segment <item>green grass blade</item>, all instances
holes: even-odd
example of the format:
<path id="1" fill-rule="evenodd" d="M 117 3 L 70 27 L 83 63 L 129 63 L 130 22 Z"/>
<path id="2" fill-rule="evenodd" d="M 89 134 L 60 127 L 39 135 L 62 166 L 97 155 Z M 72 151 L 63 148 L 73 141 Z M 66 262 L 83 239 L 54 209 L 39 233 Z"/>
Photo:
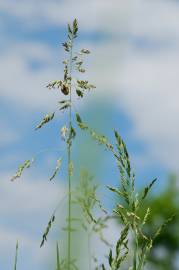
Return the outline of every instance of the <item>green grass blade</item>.
<path id="1" fill-rule="evenodd" d="M 60 263 L 59 250 L 58 242 L 57 241 L 56 248 L 56 260 L 57 266 L 56 270 L 60 270 Z"/>
<path id="2" fill-rule="evenodd" d="M 14 266 L 14 270 L 17 270 L 17 261 L 18 255 L 18 251 L 19 245 L 18 247 L 18 242 L 17 240 L 16 247 L 15 255 Z"/>

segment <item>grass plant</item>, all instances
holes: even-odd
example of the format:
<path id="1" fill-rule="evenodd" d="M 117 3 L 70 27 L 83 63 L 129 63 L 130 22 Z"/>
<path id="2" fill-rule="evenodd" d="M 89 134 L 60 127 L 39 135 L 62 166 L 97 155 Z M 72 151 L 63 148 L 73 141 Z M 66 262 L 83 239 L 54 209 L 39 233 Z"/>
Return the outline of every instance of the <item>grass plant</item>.
<path id="1" fill-rule="evenodd" d="M 86 233 L 88 237 L 87 243 L 88 249 L 88 265 L 85 270 L 88 269 L 116 270 L 120 269 L 135 270 L 144 270 L 147 261 L 147 257 L 153 245 L 155 239 L 172 218 L 171 216 L 165 223 L 160 226 L 154 234 L 149 237 L 145 235 L 144 230 L 145 225 L 150 217 L 151 209 L 147 206 L 142 217 L 138 214 L 143 206 L 143 202 L 157 179 L 152 180 L 144 189 L 142 192 L 136 191 L 135 178 L 135 174 L 131 166 L 130 156 L 125 143 L 117 130 L 114 130 L 114 143 L 109 142 L 108 138 L 92 128 L 83 120 L 81 115 L 74 108 L 75 98 L 82 99 L 87 92 L 95 89 L 95 86 L 88 81 L 80 78 L 76 78 L 79 74 L 83 75 L 86 71 L 83 65 L 84 57 L 90 54 L 90 50 L 82 48 L 77 54 L 74 49 L 75 43 L 78 33 L 78 24 L 76 18 L 72 24 L 68 24 L 67 33 L 67 40 L 62 44 L 66 54 L 66 58 L 63 62 L 64 70 L 63 79 L 52 81 L 47 86 L 48 90 L 60 91 L 64 98 L 57 101 L 57 109 L 53 112 L 46 114 L 44 118 L 36 125 L 35 130 L 39 130 L 45 125 L 54 120 L 58 110 L 67 113 L 68 119 L 67 123 L 61 128 L 61 138 L 66 144 L 68 189 L 67 194 L 68 201 L 67 216 L 67 224 L 65 228 L 67 232 L 67 254 L 66 258 L 61 258 L 60 251 L 63 247 L 59 247 L 58 242 L 56 245 L 56 270 L 66 270 L 79 269 L 78 263 L 72 255 L 72 239 L 74 230 L 74 223 L 77 222 Z M 80 178 L 75 189 L 73 183 L 73 169 L 72 150 L 77 128 L 83 132 L 87 132 L 95 142 L 99 144 L 107 150 L 116 163 L 120 177 L 120 182 L 117 183 L 119 187 L 107 186 L 107 190 L 118 196 L 117 203 L 112 213 L 108 213 L 103 207 L 101 202 L 97 197 L 97 192 L 98 186 L 94 184 L 91 175 L 85 170 L 81 171 Z M 98 264 L 98 259 L 91 253 L 91 238 L 92 234 L 97 234 L 103 243 L 105 243 L 109 249 L 107 257 L 107 261 Z M 114 218 L 120 221 L 119 232 L 119 236 L 113 247 L 107 241 L 103 232 L 107 225 L 107 220 Z M 41 247 L 45 244 L 50 230 L 55 220 L 56 209 L 52 215 L 42 236 Z M 22 176 L 23 171 L 31 166 L 35 159 L 30 160 L 25 160 L 11 180 L 13 181 Z M 56 166 L 49 180 L 54 180 L 57 176 L 62 164 L 61 156 L 57 161 Z M 82 217 L 73 217 L 73 203 L 81 209 Z M 17 260 L 18 244 L 17 244 L 14 270 L 17 270 Z"/>

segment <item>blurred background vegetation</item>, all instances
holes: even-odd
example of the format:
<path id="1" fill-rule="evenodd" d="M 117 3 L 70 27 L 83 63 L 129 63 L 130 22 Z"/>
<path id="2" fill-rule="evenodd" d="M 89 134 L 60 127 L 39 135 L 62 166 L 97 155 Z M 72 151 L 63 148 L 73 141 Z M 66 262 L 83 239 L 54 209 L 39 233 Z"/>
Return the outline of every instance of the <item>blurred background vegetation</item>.
<path id="1" fill-rule="evenodd" d="M 146 227 L 146 235 L 152 235 L 156 230 L 158 225 L 162 223 L 175 213 L 176 217 L 170 222 L 156 239 L 154 243 L 154 246 L 151 253 L 149 257 L 149 269 L 164 270 L 179 270 L 179 202 L 178 191 L 177 176 L 173 174 L 170 174 L 167 181 L 165 186 L 162 191 L 151 193 L 144 203 L 143 210 L 149 206 L 150 206 L 151 210 L 151 214 Z M 144 215 L 144 212 L 140 214 Z"/>

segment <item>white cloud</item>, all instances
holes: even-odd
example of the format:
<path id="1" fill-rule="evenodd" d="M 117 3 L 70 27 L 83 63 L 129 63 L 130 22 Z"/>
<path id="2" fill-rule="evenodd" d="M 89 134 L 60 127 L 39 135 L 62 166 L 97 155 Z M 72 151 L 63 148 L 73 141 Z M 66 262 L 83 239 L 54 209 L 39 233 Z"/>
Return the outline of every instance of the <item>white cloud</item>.
<path id="1" fill-rule="evenodd" d="M 71 18 L 75 16 L 79 18 L 81 29 L 93 31 L 99 30 L 111 33 L 111 38 L 103 42 L 86 44 L 92 51 L 89 66 L 89 78 L 98 87 L 96 91 L 100 95 L 112 98 L 121 105 L 134 123 L 133 136 L 140 137 L 148 147 L 148 156 L 159 161 L 168 168 L 177 170 L 178 166 L 177 157 L 178 136 L 179 132 L 176 118 L 179 112 L 178 101 L 178 61 L 178 20 L 179 6 L 176 1 L 146 1 L 134 1 L 132 5 L 130 1 L 77 1 L 38 1 L 38 5 L 33 1 L 13 1 L 1 1 L 1 7 L 5 12 L 22 19 L 27 23 L 31 21 L 35 25 L 45 20 L 47 24 L 65 24 Z M 58 52 L 47 46 L 39 43 L 17 43 L 10 46 L 1 54 L 0 70 L 2 75 L 1 80 L 1 96 L 29 109 L 52 108 L 56 97 L 42 86 L 49 81 L 58 78 L 60 69 L 56 60 Z M 145 48 L 140 48 L 140 39 L 137 47 L 133 39 L 133 36 L 147 38 L 151 41 L 160 41 L 161 47 Z M 29 66 L 29 62 L 34 59 L 43 63 L 43 68 L 33 71 Z M 128 32 L 128 38 L 120 36 L 120 32 Z"/>
<path id="2" fill-rule="evenodd" d="M 149 145 L 153 146 L 147 148 L 151 156 L 157 160 L 159 160 L 169 169 L 178 170 L 178 139 L 179 129 L 177 123 L 177 116 L 179 113 L 179 108 L 178 104 L 179 96 L 178 86 L 179 82 L 177 71 L 179 66 L 178 50 L 172 51 L 165 51 L 145 54 L 131 50 L 128 55 L 121 71 L 119 82 L 120 87 L 122 90 L 120 94 L 121 101 L 127 114 L 132 118 L 135 124 L 135 136 L 144 140 Z"/>
<path id="3" fill-rule="evenodd" d="M 127 15 L 128 17 L 136 6 L 137 0 L 132 2 L 128 0 L 114 0 L 110 2 L 106 0 L 93 0 L 89 1 L 79 0 L 75 1 L 71 0 L 60 1 L 52 0 L 54 1 L 49 0 L 45 1 L 39 0 L 37 3 L 35 0 L 29 1 L 12 1 L 8 0 L 6 1 L 1 1 L 0 6 L 1 10 L 8 14 L 24 21 L 26 25 L 32 28 L 41 26 L 45 24 L 60 25 L 66 25 L 67 21 L 71 20 L 75 17 L 78 18 L 82 29 L 87 30 L 95 30 L 99 29 L 103 31 L 109 30 L 109 31 L 118 29 L 123 26 L 116 23 L 125 20 Z M 114 10 L 114 6 L 116 7 Z"/>
<path id="4" fill-rule="evenodd" d="M 53 206 L 62 198 L 64 193 L 64 189 L 63 185 L 46 181 L 41 178 L 40 180 L 36 181 L 33 179 L 23 177 L 13 182 L 10 181 L 10 174 L 1 175 L 1 191 L 0 189 L 1 197 L 1 201 L 7 202 L 0 205 L 0 210 L 2 214 L 8 214 L 8 209 L 13 209 L 11 213 L 19 214 L 23 214 L 27 213 L 27 215 L 33 213 L 41 213 L 45 214 L 47 208 L 51 208 Z M 29 203 L 24 204 L 25 201 Z"/>
<path id="5" fill-rule="evenodd" d="M 99 265 L 103 262 L 106 266 L 108 265 L 108 261 L 107 257 L 109 253 L 111 247 L 114 251 L 113 255 L 115 252 L 115 246 L 120 236 L 121 228 L 121 226 L 114 219 L 109 219 L 105 225 L 107 226 L 107 227 L 103 229 L 102 233 L 104 238 L 109 244 L 110 246 L 106 245 L 103 241 L 101 241 L 99 233 L 94 233 L 90 234 L 90 238 L 86 231 L 83 231 L 79 233 L 80 236 L 82 240 L 80 244 L 81 244 L 81 250 L 80 255 L 78 259 L 78 262 L 80 266 L 80 268 L 84 269 L 88 264 L 89 266 L 89 254 L 90 252 L 91 256 L 97 258 L 98 260 L 97 264 Z M 91 263 L 93 269 L 96 265 L 92 258 Z M 79 236 L 77 235 L 77 240 Z"/>
<path id="6" fill-rule="evenodd" d="M 53 241 L 53 233 L 50 233 L 47 244 L 44 248 L 40 249 L 39 246 L 44 228 L 45 228 L 50 217 L 59 202 L 64 198 L 65 192 L 65 188 L 63 184 L 52 183 L 45 180 L 38 176 L 38 180 L 28 178 L 24 176 L 13 183 L 9 181 L 9 173 L 7 174 L 1 175 L 1 182 L 0 195 L 1 199 L 0 208 L 1 217 L 0 234 L 1 241 L 0 244 L 0 253 L 7 262 L 13 261 L 16 241 L 19 240 L 19 264 L 27 264 L 25 269 L 31 269 L 30 266 L 34 265 L 39 268 L 50 262 L 50 257 L 49 255 L 52 251 L 52 249 L 55 245 L 55 241 Z M 23 253 L 24 258 L 23 262 L 21 262 Z M 28 259 L 33 257 L 33 262 Z M 61 203 L 61 207 L 63 208 L 64 203 Z M 9 256 L 10 253 L 12 257 Z"/>
<path id="7" fill-rule="evenodd" d="M 14 231 L 12 228 L 10 229 L 0 226 L 0 232 L 1 244 L 0 242 L 1 263 L 2 265 L 2 261 L 6 261 L 6 266 L 11 265 L 13 265 L 15 253 L 15 248 L 17 240 L 19 244 L 18 257 L 18 269 L 23 269 L 19 266 L 25 265 L 26 269 L 31 269 L 31 266 L 34 265 L 39 268 L 43 265 L 48 264 L 50 259 L 49 256 L 53 249 L 53 245 L 51 241 L 48 241 L 48 245 L 41 249 L 39 248 L 39 244 L 38 239 L 33 238 L 33 236 L 25 233 L 21 231 L 21 232 Z M 33 262 L 32 262 L 26 258 L 33 258 Z M 23 262 L 22 260 L 23 257 Z"/>
<path id="8" fill-rule="evenodd" d="M 16 130 L 9 126 L 7 124 L 5 121 L 6 120 L 0 119 L 0 128 L 1 132 L 0 141 L 0 146 L 5 146 L 16 141 L 20 138 L 20 136 Z"/>
<path id="9" fill-rule="evenodd" d="M 44 107 L 50 108 L 55 100 L 55 94 L 56 92 L 52 94 L 51 92 L 47 90 L 46 86 L 50 81 L 59 77 L 59 70 L 57 66 L 55 61 L 54 52 L 48 47 L 44 45 L 37 43 L 30 43 L 14 44 L 14 46 L 9 48 L 1 53 L 0 71 L 3 75 L 1 78 L 1 97 L 14 103 L 27 108 L 30 106 L 31 109 L 35 108 Z M 35 70 L 33 70 L 30 65 L 34 63 L 33 62 L 42 64 L 42 68 Z"/>
<path id="10" fill-rule="evenodd" d="M 42 177 L 38 177 L 38 180 L 28 178 L 24 172 L 22 178 L 13 183 L 9 181 L 9 173 L 0 176 L 1 180 L 0 196 L 1 198 L 0 211 L 1 215 L 0 234 L 0 246 L 1 262 L 6 261 L 6 267 L 13 262 L 16 242 L 18 240 L 19 244 L 18 269 L 31 269 L 35 267 L 39 269 L 44 269 L 53 262 L 53 258 L 55 258 L 55 245 L 58 233 L 60 232 L 59 225 L 64 221 L 63 212 L 65 205 L 64 197 L 66 192 L 63 184 L 59 184 L 45 181 Z M 61 201 L 55 224 L 52 228 L 48 237 L 48 241 L 44 247 L 40 250 L 39 246 L 42 234 L 52 212 L 59 202 Z M 114 245 L 120 233 L 120 228 L 113 219 L 108 222 L 108 227 L 104 231 L 105 238 L 109 243 Z M 90 242 L 95 249 L 90 251 L 100 258 L 103 258 L 104 254 L 108 254 L 109 248 L 102 243 L 97 235 L 93 235 Z M 82 240 L 79 245 L 84 245 L 83 252 L 84 256 L 80 256 L 80 262 L 83 266 L 87 264 L 86 233 L 85 231 L 84 234 L 79 234 Z M 64 252 L 64 247 L 62 243 L 67 239 L 62 235 L 60 235 L 60 247 L 62 248 L 61 252 Z"/>
<path id="11" fill-rule="evenodd" d="M 129 25 L 131 26 L 131 31 L 135 34 L 140 35 L 145 37 L 146 36 L 152 39 L 161 39 L 167 41 L 167 39 L 175 38 L 179 38 L 178 30 L 179 24 L 178 18 L 179 14 L 179 5 L 176 1 L 164 0 L 166 1 L 160 0 L 147 0 L 143 1 L 141 0 L 138 4 L 137 16 L 134 17 L 133 24 Z"/>
<path id="12" fill-rule="evenodd" d="M 113 46 L 113 51 L 107 43 L 106 48 L 95 48 L 95 62 L 93 71 L 91 76 L 97 84 L 101 90 L 98 95 L 112 96 L 118 107 L 118 104 L 134 123 L 132 136 L 142 140 L 146 145 L 149 152 L 144 154 L 149 155 L 151 160 L 157 160 L 168 169 L 178 171 L 178 150 L 179 144 L 178 142 L 179 128 L 177 124 L 178 120 L 179 110 L 178 102 L 179 98 L 179 90 L 178 92 L 179 79 L 177 71 L 179 66 L 178 48 L 172 51 L 166 50 L 145 52 L 137 50 L 132 46 L 126 46 L 125 50 L 122 49 L 123 57 L 118 52 L 118 47 L 120 52 L 120 46 Z M 105 59 L 108 59 L 108 64 L 105 66 Z"/>
<path id="13" fill-rule="evenodd" d="M 29 27 L 34 30 L 45 25 L 61 25 L 65 26 L 67 22 L 71 20 L 76 16 L 79 20 L 81 29 L 89 31 L 94 31 L 98 30 L 107 33 L 113 34 L 118 36 L 119 31 L 132 33 L 137 35 L 146 36 L 152 38 L 158 39 L 178 37 L 178 31 L 179 24 L 178 19 L 179 13 L 179 6 L 177 1 L 149 0 L 133 0 L 132 2 L 129 0 L 113 0 L 109 1 L 105 0 L 93 0 L 89 1 L 79 0 L 74 1 L 72 0 L 60 0 L 62 1 L 50 0 L 45 1 L 41 0 L 37 2 L 35 0 L 27 1 L 20 0 L 22 1 L 1 0 L 0 5 L 1 11 L 3 11 L 7 14 L 23 21 L 26 27 Z"/>

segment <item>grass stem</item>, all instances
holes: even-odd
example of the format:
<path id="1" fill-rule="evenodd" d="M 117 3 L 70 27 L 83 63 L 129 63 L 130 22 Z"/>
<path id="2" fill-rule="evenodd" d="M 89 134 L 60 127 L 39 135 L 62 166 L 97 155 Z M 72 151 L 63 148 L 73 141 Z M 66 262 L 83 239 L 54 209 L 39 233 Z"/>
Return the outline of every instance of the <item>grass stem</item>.
<path id="1" fill-rule="evenodd" d="M 14 270 L 17 270 L 17 265 L 18 251 L 18 247 L 19 249 L 18 245 L 18 241 L 17 240 L 16 247 L 15 255 L 14 266 Z"/>
<path id="2" fill-rule="evenodd" d="M 70 139 L 67 145 L 68 157 L 68 270 L 70 270 L 71 256 L 71 173 L 69 168 L 71 163 L 71 150 L 72 140 Z M 70 84 L 69 87 L 70 100 L 69 115 L 68 122 L 69 120 L 69 134 L 70 134 L 72 127 L 72 112 L 71 108 L 72 96 L 72 84 L 71 80 L 72 70 L 72 60 L 73 50 L 72 52 L 73 46 L 73 38 L 72 38 L 70 50 L 69 69 Z"/>

